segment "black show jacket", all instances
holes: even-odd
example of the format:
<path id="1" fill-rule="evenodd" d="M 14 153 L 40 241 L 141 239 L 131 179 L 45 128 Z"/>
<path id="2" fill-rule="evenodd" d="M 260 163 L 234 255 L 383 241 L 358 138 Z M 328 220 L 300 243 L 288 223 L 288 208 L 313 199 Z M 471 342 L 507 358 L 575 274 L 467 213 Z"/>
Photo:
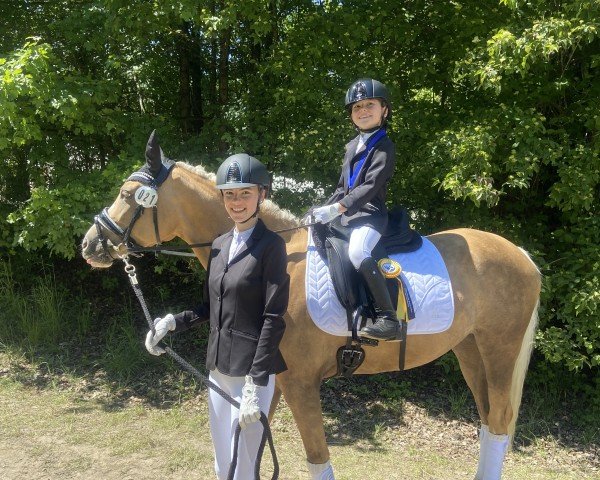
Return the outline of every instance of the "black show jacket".
<path id="1" fill-rule="evenodd" d="M 233 236 L 233 230 L 215 239 L 212 245 L 204 291 L 204 303 L 189 311 L 185 311 L 175 315 L 177 333 L 209 320 L 210 326 L 206 365 L 209 370 L 218 369 L 221 373 L 232 376 L 251 376 L 257 385 L 267 386 L 269 374 L 283 372 L 287 367 L 278 347 L 285 329 L 284 315 L 287 309 L 289 294 L 289 276 L 287 272 L 287 257 L 285 243 L 280 236 L 267 229 L 263 222 L 259 219 L 244 248 L 228 264 L 229 252 Z"/>
<path id="2" fill-rule="evenodd" d="M 338 185 L 334 193 L 325 204 L 329 205 L 338 202 L 348 209 L 341 217 L 341 224 L 353 228 L 364 225 L 370 226 L 383 233 L 387 224 L 387 215 L 386 200 L 387 184 L 393 174 L 395 165 L 395 144 L 386 136 L 378 141 L 367 156 L 358 174 L 353 189 L 348 188 L 351 168 L 358 160 L 364 148 L 356 153 L 359 135 L 346 145 L 346 152 Z"/>

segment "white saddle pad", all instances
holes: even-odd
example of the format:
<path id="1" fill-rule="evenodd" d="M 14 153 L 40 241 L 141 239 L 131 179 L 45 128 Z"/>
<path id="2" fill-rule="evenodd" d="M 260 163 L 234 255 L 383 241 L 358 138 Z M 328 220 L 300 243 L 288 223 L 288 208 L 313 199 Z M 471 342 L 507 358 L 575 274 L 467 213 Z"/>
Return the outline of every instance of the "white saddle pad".
<path id="1" fill-rule="evenodd" d="M 393 259 L 400 263 L 402 270 L 401 274 L 414 307 L 415 318 L 408 323 L 408 334 L 431 334 L 443 332 L 449 328 L 454 318 L 454 302 L 451 282 L 444 262 L 437 248 L 427 239 L 423 237 L 423 246 L 415 252 L 391 255 Z M 337 298 L 328 268 L 318 253 L 312 239 L 312 232 L 309 230 L 305 281 L 307 308 L 314 323 L 322 330 L 332 335 L 345 336 L 351 335 L 348 328 L 345 310 Z"/>

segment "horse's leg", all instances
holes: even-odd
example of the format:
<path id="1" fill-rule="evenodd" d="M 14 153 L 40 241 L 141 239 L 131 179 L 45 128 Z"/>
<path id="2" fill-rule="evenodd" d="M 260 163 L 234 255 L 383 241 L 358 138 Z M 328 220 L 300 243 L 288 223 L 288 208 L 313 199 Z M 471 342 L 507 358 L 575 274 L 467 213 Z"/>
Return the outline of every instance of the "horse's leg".
<path id="1" fill-rule="evenodd" d="M 532 312 L 526 312 L 532 316 L 524 329 L 517 329 L 515 325 L 507 329 L 501 321 L 492 322 L 496 336 L 475 334 L 474 341 L 468 341 L 463 348 L 462 342 L 456 349 L 463 358 L 461 369 L 465 365 L 463 373 L 473 378 L 472 382 L 474 386 L 481 385 L 481 377 L 480 366 L 474 371 L 470 371 L 469 356 L 467 352 L 474 352 L 473 348 L 477 349 L 484 367 L 485 377 L 483 381 L 487 386 L 487 396 L 481 387 L 477 390 L 473 390 L 474 395 L 481 397 L 477 402 L 481 413 L 483 425 L 480 434 L 480 459 L 476 480 L 500 480 L 505 456 L 510 443 L 510 437 L 513 433 L 520 404 L 523 384 L 531 353 L 537 322 L 537 304 Z M 520 312 L 514 311 L 515 318 L 524 318 L 527 306 L 523 306 Z M 498 339 L 505 339 L 500 345 Z M 472 354 L 471 362 L 475 361 Z"/>
<path id="2" fill-rule="evenodd" d="M 482 358 L 473 335 L 469 335 L 463 341 L 453 348 L 453 351 L 457 357 L 460 365 L 461 371 L 469 388 L 473 395 L 482 424 L 488 424 L 488 418 L 489 408 L 488 389 L 485 368 Z"/>
<path id="3" fill-rule="evenodd" d="M 478 467 L 475 480 L 482 480 L 484 473 L 484 465 L 487 452 L 488 436 L 488 416 L 489 410 L 488 387 L 485 371 L 485 367 L 480 353 L 473 335 L 469 335 L 458 345 L 453 350 L 457 357 L 460 365 L 461 371 L 467 384 L 473 395 L 481 421 L 481 427 L 479 431 L 480 453 L 479 451 Z"/>
<path id="4" fill-rule="evenodd" d="M 274 392 L 269 411 L 268 418 L 270 424 L 272 420 L 281 397 L 281 389 L 278 384 L 278 382 L 276 382 Z"/>
<path id="5" fill-rule="evenodd" d="M 320 393 L 321 376 L 317 374 L 307 376 L 305 371 L 296 375 L 292 374 L 291 369 L 279 375 L 281 389 L 294 418 L 301 436 L 307 457 L 308 465 L 312 480 L 334 480 L 333 470 L 329 461 L 329 452 L 326 442 L 323 421 Z"/>

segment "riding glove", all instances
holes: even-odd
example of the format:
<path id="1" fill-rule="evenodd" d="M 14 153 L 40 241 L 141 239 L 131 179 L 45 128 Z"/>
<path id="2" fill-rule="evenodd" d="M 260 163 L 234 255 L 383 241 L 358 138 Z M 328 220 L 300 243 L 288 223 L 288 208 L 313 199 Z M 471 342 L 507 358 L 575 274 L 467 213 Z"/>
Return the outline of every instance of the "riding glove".
<path id="1" fill-rule="evenodd" d="M 312 211 L 315 221 L 317 222 L 325 224 L 331 221 L 341 214 L 339 210 L 340 204 L 336 203 L 334 204 L 316 208 Z"/>
<path id="2" fill-rule="evenodd" d="M 154 321 L 155 333 L 151 330 L 146 334 L 145 346 L 149 353 L 158 356 L 165 353 L 165 350 L 157 345 L 164 337 L 168 331 L 173 331 L 176 327 L 176 323 L 173 315 L 169 313 L 164 318 L 156 318 Z"/>
<path id="3" fill-rule="evenodd" d="M 259 386 L 255 385 L 252 377 L 248 375 L 245 378 L 245 384 L 242 390 L 242 398 L 240 403 L 239 418 L 239 423 L 242 429 L 255 422 L 260 419 L 261 413 L 258 401 L 258 392 Z"/>

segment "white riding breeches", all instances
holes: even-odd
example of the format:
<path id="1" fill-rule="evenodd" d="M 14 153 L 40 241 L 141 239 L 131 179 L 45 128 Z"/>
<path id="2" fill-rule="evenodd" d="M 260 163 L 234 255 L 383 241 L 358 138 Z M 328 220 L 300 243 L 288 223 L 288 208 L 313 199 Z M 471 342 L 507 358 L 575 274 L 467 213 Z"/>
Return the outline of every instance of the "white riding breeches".
<path id="1" fill-rule="evenodd" d="M 226 480 L 231 462 L 233 453 L 235 428 L 240 411 L 209 387 L 208 394 L 210 427 L 215 455 L 215 472 L 219 480 Z M 234 480 L 253 480 L 256 459 L 263 432 L 262 422 L 258 421 L 251 424 L 241 431 L 238 448 L 238 458 Z M 238 402 L 241 402 L 242 392 L 246 377 L 234 377 L 222 374 L 217 369 L 210 371 L 209 379 Z M 275 375 L 270 375 L 267 386 L 258 388 L 259 404 L 261 411 L 268 415 L 275 388 Z"/>
<path id="2" fill-rule="evenodd" d="M 361 226 L 352 230 L 349 241 L 349 259 L 357 271 L 364 259 L 372 256 L 372 251 L 382 236 L 378 231 L 368 226 Z"/>

